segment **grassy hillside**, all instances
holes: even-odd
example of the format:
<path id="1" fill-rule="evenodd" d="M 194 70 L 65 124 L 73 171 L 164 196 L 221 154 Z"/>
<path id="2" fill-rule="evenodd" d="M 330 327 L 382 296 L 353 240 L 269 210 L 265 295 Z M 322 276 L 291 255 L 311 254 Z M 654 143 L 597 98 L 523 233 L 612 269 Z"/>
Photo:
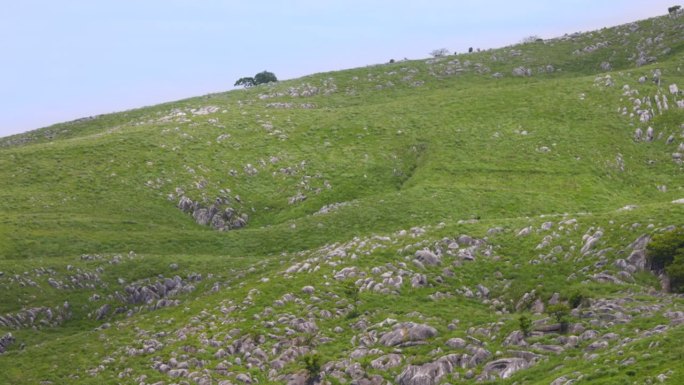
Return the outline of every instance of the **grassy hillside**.
<path id="1" fill-rule="evenodd" d="M 275 383 L 431 384 L 485 381 L 525 384 L 684 382 L 681 366 L 684 299 L 661 291 L 657 276 L 642 270 L 632 255 L 642 253 L 649 237 L 684 223 L 684 183 L 681 155 L 684 151 L 684 25 L 682 17 L 665 16 L 626 25 L 475 53 L 350 69 L 76 121 L 0 139 L 0 337 L 12 333 L 6 348 L 0 348 L 0 383 L 216 384 Z M 247 221 L 243 227 L 221 232 L 195 219 L 213 206 L 228 217 Z M 572 303 L 581 294 L 586 300 L 568 315 L 569 331 L 559 332 L 548 310 L 555 303 Z M 530 336 L 519 336 L 521 315 L 532 321 Z M 191 202 L 195 208 L 184 211 L 182 202 Z"/>

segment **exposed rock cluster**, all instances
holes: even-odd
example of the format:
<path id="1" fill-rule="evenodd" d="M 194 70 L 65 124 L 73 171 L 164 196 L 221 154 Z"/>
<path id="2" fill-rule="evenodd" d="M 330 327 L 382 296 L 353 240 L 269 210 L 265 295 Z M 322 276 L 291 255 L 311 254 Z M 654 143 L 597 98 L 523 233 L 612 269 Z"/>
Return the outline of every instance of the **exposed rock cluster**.
<path id="1" fill-rule="evenodd" d="M 240 214 L 234 208 L 226 205 L 230 202 L 225 198 L 217 198 L 215 203 L 205 206 L 199 202 L 194 201 L 183 195 L 179 201 L 177 207 L 183 212 L 191 214 L 197 223 L 204 226 L 210 226 L 215 229 L 221 231 L 226 231 L 245 227 L 249 219 L 248 215 L 244 213 Z"/>

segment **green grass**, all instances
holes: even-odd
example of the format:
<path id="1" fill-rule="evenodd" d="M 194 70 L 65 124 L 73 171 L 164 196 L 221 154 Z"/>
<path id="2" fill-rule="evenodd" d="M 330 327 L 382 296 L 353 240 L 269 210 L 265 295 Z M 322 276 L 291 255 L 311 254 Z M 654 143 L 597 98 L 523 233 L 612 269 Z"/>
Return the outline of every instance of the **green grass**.
<path id="1" fill-rule="evenodd" d="M 662 17 L 638 22 L 638 31 L 626 25 L 581 35 L 432 60 L 408 61 L 322 74 L 56 125 L 0 141 L 0 314 L 12 314 L 30 307 L 56 307 L 69 300 L 73 316 L 59 327 L 11 330 L 18 342 L 0 357 L 0 383 L 135 383 L 173 380 L 152 368 L 154 357 L 164 360 L 187 353 L 213 367 L 220 361 L 203 341 L 237 328 L 256 337 L 274 332 L 264 324 L 288 314 L 300 317 L 347 309 L 332 318 L 317 317 L 318 337 L 295 332 L 320 355 L 323 363 L 345 360 L 356 347 L 350 342 L 363 332 L 351 327 L 363 319 L 371 326 L 388 318 L 432 324 L 440 333 L 427 344 L 403 348 L 403 365 L 385 372 L 368 367 L 375 355 L 356 359 L 367 373 L 393 382 L 405 365 L 427 363 L 450 351 L 443 343 L 451 337 L 466 338 L 468 329 L 501 325 L 484 347 L 506 357 L 503 339 L 519 325 L 515 304 L 532 289 L 545 302 L 556 292 L 565 299 L 580 290 L 593 299 L 638 298 L 641 304 L 663 304 L 655 314 L 635 316 L 628 325 L 600 325 L 601 335 L 612 331 L 634 340 L 617 349 L 612 344 L 588 365 L 583 357 L 585 345 L 548 357 L 502 383 L 549 383 L 562 375 L 595 383 L 641 383 L 667 372 L 668 381 L 681 382 L 682 326 L 642 339 L 640 331 L 669 323 L 663 312 L 682 309 L 682 298 L 654 295 L 658 280 L 647 272 L 633 274 L 634 281 L 619 285 L 596 282 L 591 275 L 604 271 L 618 274 L 613 262 L 628 255 L 627 245 L 642 234 L 684 223 L 684 207 L 670 202 L 684 197 L 682 165 L 671 160 L 681 139 L 684 109 L 678 109 L 666 86 L 675 83 L 684 88 L 684 39 L 681 18 Z M 344 266 L 356 266 L 367 273 L 374 267 L 405 265 L 419 273 L 409 257 L 417 250 L 462 234 L 486 239 L 492 255 L 477 254 L 476 261 L 452 266 L 453 258 L 425 271 L 431 287 L 415 288 L 405 281 L 398 294 L 361 293 L 352 315 L 341 283 L 331 277 Z M 113 296 L 128 284 L 194 273 L 203 274 L 194 291 L 179 296 L 182 305 L 94 321 L 93 313 L 105 303 L 122 306 Z M 247 228 L 222 233 L 199 225 L 176 207 L 179 189 L 194 200 L 210 203 L 219 195 L 228 195 L 236 209 L 250 216 Z M 619 114 L 618 108 L 633 106 L 622 86 L 638 90 L 640 98 L 668 94 L 670 108 L 647 123 Z M 98 273 L 94 288 L 53 289 L 47 278 L 65 281 L 78 272 Z M 605 230 L 595 253 L 581 256 L 582 237 L 591 227 Z M 163 341 L 164 347 L 153 355 L 129 356 L 125 351 L 153 338 Z M 634 66 L 638 46 L 659 35 L 661 42 L 645 48 L 658 61 L 642 67 Z M 488 287 L 499 305 L 459 294 L 481 283 Z M 232 361 L 231 372 L 250 372 L 262 383 L 283 383 L 264 372 Z M 284 276 L 282 271 L 311 257 L 320 270 Z M 650 143 L 633 141 L 633 130 L 652 126 L 661 137 Z M 330 257 L 338 266 L 323 263 L 335 243 L 349 246 L 347 258 Z M 304 302 L 273 306 L 286 293 L 294 293 Z M 522 65 L 533 70 L 533 77 L 514 77 L 511 70 Z M 662 87 L 638 79 L 662 71 Z M 606 40 L 608 45 L 588 54 L 572 52 Z M 349 203 L 328 214 L 314 215 L 323 205 Z M 318 302 L 299 292 L 304 285 L 315 285 Z M 416 237 L 397 233 L 419 225 L 427 233 Z M 577 228 L 558 229 L 558 221 L 577 218 Z M 290 96 L 310 86 L 320 89 L 311 97 Z M 219 107 L 215 113 L 196 115 L 191 110 L 208 106 Z M 302 370 L 302 362 L 287 363 L 283 374 Z M 623 368 L 616 363 L 633 354 L 638 363 Z M 549 248 L 535 249 L 548 234 L 553 236 Z M 291 205 L 288 199 L 301 192 L 308 199 Z M 242 303 L 252 288 L 260 291 L 249 304 Z M 552 231 L 537 231 L 545 221 L 555 222 Z M 527 225 L 534 229 L 528 237 L 515 236 Z M 179 330 L 189 331 L 187 341 L 173 338 Z M 232 305 L 239 307 L 227 316 L 218 309 Z M 437 291 L 450 296 L 435 301 L 428 297 Z M 248 163 L 259 170 L 254 176 L 246 173 Z M 263 350 L 274 349 L 275 341 L 268 338 Z M 611 62 L 611 72 L 600 70 L 603 61 Z M 555 335 L 530 341 L 552 343 Z M 670 133 L 677 137 L 673 145 L 664 143 Z M 502 227 L 500 234 L 486 234 L 492 227 Z M 92 260 L 80 259 L 83 254 L 103 256 Z M 618 211 L 629 204 L 639 206 L 631 211 Z M 291 103 L 291 108 L 280 108 L 272 103 Z M 607 73 L 615 85 L 604 86 Z M 534 321 L 544 318 L 524 310 Z M 87 371 L 103 366 L 95 377 Z M 394 348 L 374 346 L 389 354 Z M 95 330 L 106 321 L 111 328 Z M 468 370 L 458 368 L 462 380 Z M 229 378 L 215 373 L 215 381 Z M 473 369 L 478 376 L 484 364 Z"/>

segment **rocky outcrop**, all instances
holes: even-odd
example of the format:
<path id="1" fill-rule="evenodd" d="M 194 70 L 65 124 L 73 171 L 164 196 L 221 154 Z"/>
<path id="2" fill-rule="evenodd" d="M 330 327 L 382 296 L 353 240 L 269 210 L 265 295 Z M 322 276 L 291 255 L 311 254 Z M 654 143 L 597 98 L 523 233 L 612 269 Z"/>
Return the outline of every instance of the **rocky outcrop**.
<path id="1" fill-rule="evenodd" d="M 639 270 L 644 270 L 647 266 L 646 252 L 645 250 L 647 245 L 650 240 L 650 235 L 644 234 L 637 238 L 629 247 L 633 250 L 627 258 L 627 262 L 635 267 Z"/>
<path id="2" fill-rule="evenodd" d="M 11 345 L 15 342 L 15 339 L 11 333 L 8 333 L 1 337 L 0 338 L 0 354 L 4 353 L 9 347 Z"/>
<path id="3" fill-rule="evenodd" d="M 52 327 L 60 325 L 71 317 L 70 303 L 66 302 L 62 305 L 55 308 L 45 307 L 34 307 L 11 314 L 6 314 L 0 317 L 0 327 L 5 327 L 15 329 L 20 329 L 32 327 Z"/>
<path id="4" fill-rule="evenodd" d="M 229 206 L 230 200 L 224 197 L 216 198 L 215 202 L 209 206 L 205 206 L 198 202 L 192 200 L 185 196 L 181 196 L 177 206 L 181 211 L 191 214 L 195 221 L 199 224 L 205 226 L 210 226 L 214 229 L 221 231 L 226 231 L 245 227 L 249 219 L 247 214 L 243 213 L 238 213 L 233 207 Z"/>
<path id="5" fill-rule="evenodd" d="M 149 310 L 153 310 L 165 307 L 179 305 L 181 301 L 171 298 L 184 293 L 189 293 L 195 290 L 194 284 L 202 280 L 201 274 L 190 274 L 184 279 L 178 276 L 171 278 L 165 278 L 152 282 L 142 282 L 130 284 L 125 287 L 123 292 L 118 291 L 114 293 L 113 297 L 126 305 L 140 305 Z M 108 304 L 104 304 L 92 315 L 95 319 L 100 320 L 106 317 L 109 313 L 111 309 Z M 125 311 L 126 308 L 119 308 L 115 312 Z"/>

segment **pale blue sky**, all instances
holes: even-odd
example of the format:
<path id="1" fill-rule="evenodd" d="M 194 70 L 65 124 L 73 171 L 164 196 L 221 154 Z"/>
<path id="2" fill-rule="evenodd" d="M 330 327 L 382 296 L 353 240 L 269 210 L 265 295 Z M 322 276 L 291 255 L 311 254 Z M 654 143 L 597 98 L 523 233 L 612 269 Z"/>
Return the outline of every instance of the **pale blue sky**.
<path id="1" fill-rule="evenodd" d="M 647 0 L 504 1 L 316 0 L 275 1 L 187 0 L 3 0 L 0 9 L 0 137 L 86 116 L 118 111 L 231 89 L 235 79 L 265 70 L 273 71 L 281 80 L 313 73 L 383 63 L 392 58 L 425 58 L 432 49 L 445 47 L 452 51 L 465 51 L 469 47 L 494 48 L 514 43 L 531 34 L 549 38 L 568 33 L 596 29 L 664 14 L 677 0 Z"/>

